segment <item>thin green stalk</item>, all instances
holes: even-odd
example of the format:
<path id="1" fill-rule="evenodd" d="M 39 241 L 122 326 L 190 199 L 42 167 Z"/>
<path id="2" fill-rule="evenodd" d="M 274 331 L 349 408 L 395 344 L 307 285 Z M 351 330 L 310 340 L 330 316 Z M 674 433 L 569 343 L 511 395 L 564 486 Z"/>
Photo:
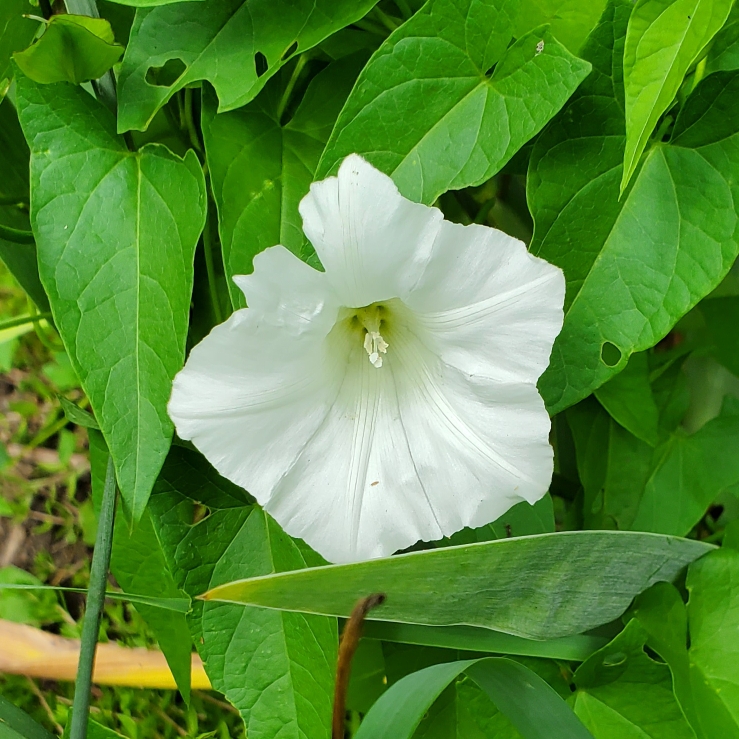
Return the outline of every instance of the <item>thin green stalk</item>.
<path id="1" fill-rule="evenodd" d="M 279 103 L 277 110 L 277 121 L 280 122 L 288 102 L 300 75 L 302 72 L 308 60 L 308 54 L 304 53 L 298 58 L 297 62 Z"/>
<path id="2" fill-rule="evenodd" d="M 115 472 L 112 457 L 109 457 L 98 527 L 92 561 L 86 608 L 81 637 L 81 646 L 76 679 L 69 739 L 86 739 L 93 667 L 97 643 L 100 618 L 105 595 L 112 546 L 116 496 L 116 487 Z"/>
<path id="3" fill-rule="evenodd" d="M 30 244 L 34 243 L 34 238 L 32 232 L 7 226 L 0 224 L 0 238 L 19 244 Z"/>
<path id="4" fill-rule="evenodd" d="M 44 313 L 37 313 L 32 315 L 22 316 L 0 322 L 0 331 L 7 329 L 12 328 L 30 323 L 38 322 L 44 320 L 49 320 L 53 317 L 49 311 Z"/>
<path id="5" fill-rule="evenodd" d="M 212 239 L 211 228 L 212 220 L 210 207 L 209 207 L 203 234 L 203 248 L 206 265 L 206 270 L 210 297 L 214 315 L 217 323 L 220 324 L 223 320 L 222 312 L 218 295 L 212 249 Z"/>
<path id="6" fill-rule="evenodd" d="M 371 12 L 392 34 L 395 30 L 402 24 L 385 13 L 377 6 Z"/>
<path id="7" fill-rule="evenodd" d="M 405 0 L 394 0 L 397 7 L 401 12 L 405 20 L 409 19 L 413 14 L 413 12 L 408 4 Z"/>
<path id="8" fill-rule="evenodd" d="M 24 201 L 22 197 L 12 196 L 0 196 L 0 206 L 14 206 L 24 210 L 28 210 L 28 203 Z"/>
<path id="9" fill-rule="evenodd" d="M 387 37 L 387 30 L 384 28 L 370 21 L 366 17 L 354 22 L 353 25 L 372 34 L 381 36 L 383 39 Z"/>
<path id="10" fill-rule="evenodd" d="M 186 87 L 184 93 L 184 116 L 186 128 L 192 146 L 197 152 L 202 153 L 202 146 L 199 139 L 193 115 L 193 91 L 191 87 Z"/>

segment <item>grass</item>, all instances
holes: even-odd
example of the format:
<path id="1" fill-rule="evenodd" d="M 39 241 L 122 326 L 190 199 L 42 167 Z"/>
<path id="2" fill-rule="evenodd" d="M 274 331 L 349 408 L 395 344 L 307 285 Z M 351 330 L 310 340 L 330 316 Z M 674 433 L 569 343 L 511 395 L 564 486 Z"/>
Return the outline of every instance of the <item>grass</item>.
<path id="1" fill-rule="evenodd" d="M 61 394 L 84 407 L 86 400 L 56 332 L 47 323 L 0 331 L 0 580 L 32 582 L 85 588 L 89 582 L 90 546 L 94 539 L 96 523 L 91 501 L 86 431 L 66 420 L 57 397 Z M 132 739 L 225 738 L 241 739 L 244 735 L 243 724 L 234 709 L 217 694 L 195 691 L 188 707 L 176 691 L 94 686 L 91 711 L 94 719 Z M 85 598 L 76 594 L 33 593 L 29 591 L 0 592 L 0 618 L 27 623 L 65 636 L 79 638 Z M 38 680 L 12 675 L 0 675 L 0 694 L 57 734 L 66 723 L 73 694 L 73 684 Z M 154 637 L 132 605 L 109 601 L 105 606 L 100 633 L 100 641 L 113 640 L 127 646 L 156 647 Z M 0 262 L 0 321 L 29 313 L 28 299 Z"/>

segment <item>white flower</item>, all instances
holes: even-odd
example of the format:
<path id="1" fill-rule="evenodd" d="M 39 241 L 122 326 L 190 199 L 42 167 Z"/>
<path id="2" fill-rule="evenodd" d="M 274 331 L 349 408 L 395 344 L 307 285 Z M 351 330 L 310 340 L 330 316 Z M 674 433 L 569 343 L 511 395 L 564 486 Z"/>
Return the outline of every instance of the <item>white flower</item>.
<path id="1" fill-rule="evenodd" d="M 176 376 L 168 409 L 180 436 L 193 442 L 222 475 L 248 490 L 291 536 L 301 537 L 332 563 L 387 556 L 420 540 L 435 540 L 467 526 L 478 527 L 497 518 L 518 501 L 535 502 L 547 491 L 552 472 L 552 450 L 547 440 L 551 422 L 536 387 L 563 321 L 564 279 L 561 270 L 528 253 L 523 243 L 495 229 L 478 225 L 463 226 L 444 221 L 441 211 L 403 199 L 391 179 L 354 154 L 344 161 L 337 176 L 314 184 L 299 206 L 305 230 L 326 271 L 318 272 L 278 245 L 257 255 L 252 275 L 234 277 L 250 307 L 236 312 L 193 349 L 184 369 Z"/>

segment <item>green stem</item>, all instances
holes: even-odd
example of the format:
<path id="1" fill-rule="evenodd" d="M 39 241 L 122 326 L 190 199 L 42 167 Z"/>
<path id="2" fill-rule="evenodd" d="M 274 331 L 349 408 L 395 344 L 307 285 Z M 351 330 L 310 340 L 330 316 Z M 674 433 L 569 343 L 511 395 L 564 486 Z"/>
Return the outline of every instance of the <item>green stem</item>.
<path id="1" fill-rule="evenodd" d="M 288 102 L 300 75 L 302 72 L 308 60 L 308 54 L 304 53 L 298 58 L 297 62 L 279 103 L 277 110 L 277 121 L 280 122 Z"/>
<path id="2" fill-rule="evenodd" d="M 22 197 L 6 196 L 0 196 L 0 206 L 14 206 L 24 210 L 28 210 L 28 203 L 24 202 Z"/>
<path id="3" fill-rule="evenodd" d="M 408 4 L 405 0 L 394 0 L 396 5 L 406 20 L 413 16 L 413 12 Z"/>
<path id="4" fill-rule="evenodd" d="M 389 16 L 385 13 L 377 6 L 373 9 L 372 14 L 379 19 L 379 20 L 391 33 L 395 31 L 401 24 Z"/>
<path id="5" fill-rule="evenodd" d="M 365 16 L 365 18 L 355 21 L 353 25 L 372 34 L 381 36 L 384 40 L 388 35 L 386 29 L 370 21 Z"/>
<path id="6" fill-rule="evenodd" d="M 212 220 L 210 207 L 209 207 L 203 234 L 203 246 L 210 298 L 216 323 L 220 324 L 223 320 L 222 312 L 218 295 L 212 249 L 212 237 L 211 228 Z"/>
<path id="7" fill-rule="evenodd" d="M 34 242 L 33 232 L 14 228 L 0 224 L 0 238 L 19 244 L 33 244 Z"/>
<path id="8" fill-rule="evenodd" d="M 108 464 L 96 539 L 93 553 L 85 616 L 82 629 L 81 642 L 70 728 L 69 739 L 86 739 L 93 668 L 101 613 L 104 600 L 112 546 L 116 496 L 116 483 L 112 455 L 108 460 Z"/>
<path id="9" fill-rule="evenodd" d="M 0 322 L 0 331 L 7 329 L 12 328 L 30 323 L 38 322 L 44 320 L 50 320 L 53 315 L 49 312 L 44 313 L 37 313 L 33 315 L 22 316 Z"/>
<path id="10" fill-rule="evenodd" d="M 192 146 L 197 152 L 202 153 L 202 146 L 199 139 L 193 116 L 193 99 L 192 88 L 186 87 L 184 91 L 184 116 L 186 128 Z"/>

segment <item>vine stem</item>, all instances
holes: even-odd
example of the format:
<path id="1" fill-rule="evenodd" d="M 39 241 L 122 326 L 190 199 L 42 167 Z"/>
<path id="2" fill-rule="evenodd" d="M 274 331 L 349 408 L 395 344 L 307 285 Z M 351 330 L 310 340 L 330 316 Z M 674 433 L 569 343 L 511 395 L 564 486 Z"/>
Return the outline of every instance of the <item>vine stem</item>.
<path id="1" fill-rule="evenodd" d="M 86 608 L 81 637 L 81 645 L 74 694 L 69 739 L 86 739 L 93 668 L 97 644 L 100 618 L 104 601 L 109 566 L 112 547 L 116 497 L 116 484 L 113 458 L 109 456 L 97 534 L 93 553 Z"/>
<path id="2" fill-rule="evenodd" d="M 34 244 L 33 232 L 29 231 L 18 229 L 0 224 L 0 238 L 19 244 Z"/>
<path id="3" fill-rule="evenodd" d="M 298 79 L 308 60 L 308 53 L 303 53 L 298 59 L 296 65 L 280 100 L 277 110 L 277 121 L 280 122 L 290 97 L 298 80 Z"/>
<path id="4" fill-rule="evenodd" d="M 193 115 L 193 89 L 187 86 L 184 91 L 184 119 L 191 145 L 197 153 L 202 153 L 202 147 L 197 132 Z"/>
<path id="5" fill-rule="evenodd" d="M 30 323 L 38 322 L 44 320 L 49 320 L 53 317 L 49 311 L 44 313 L 37 313 L 32 315 L 22 316 L 0 322 L 0 331 L 11 328 L 24 325 Z"/>
<path id="6" fill-rule="evenodd" d="M 212 235 L 211 231 L 212 225 L 211 208 L 209 203 L 205 226 L 203 232 L 203 251 L 205 260 L 208 285 L 214 316 L 217 324 L 222 323 L 223 319 L 217 288 L 212 249 Z"/>

